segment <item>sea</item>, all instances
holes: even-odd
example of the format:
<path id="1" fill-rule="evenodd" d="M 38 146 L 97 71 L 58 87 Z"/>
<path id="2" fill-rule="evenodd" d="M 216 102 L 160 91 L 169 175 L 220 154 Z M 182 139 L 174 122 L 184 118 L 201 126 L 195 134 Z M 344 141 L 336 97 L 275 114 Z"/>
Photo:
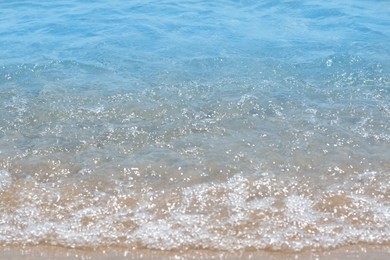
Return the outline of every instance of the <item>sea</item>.
<path id="1" fill-rule="evenodd" d="M 178 250 L 269 250 L 283 252 L 300 252 L 306 250 L 324 250 L 358 244 L 383 245 L 390 243 L 390 3 L 386 0 L 327 0 L 240 0 L 94 0 L 41 0 L 0 0 L 0 246 L 27 246 L 40 245 L 80 248 L 118 247 L 133 249 Z"/>

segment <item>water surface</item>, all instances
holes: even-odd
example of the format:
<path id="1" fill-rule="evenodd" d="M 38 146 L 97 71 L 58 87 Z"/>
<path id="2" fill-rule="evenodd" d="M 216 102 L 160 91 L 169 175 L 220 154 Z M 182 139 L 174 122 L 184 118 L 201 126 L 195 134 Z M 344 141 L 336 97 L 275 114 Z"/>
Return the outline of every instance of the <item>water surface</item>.
<path id="1" fill-rule="evenodd" d="M 128 248 L 172 249 L 267 249 L 284 251 L 310 249 L 326 249 L 358 243 L 382 244 L 390 242 L 390 44 L 390 7 L 386 1 L 305 1 L 301 3 L 288 1 L 117 1 L 24 1 L 0 1 L 0 245 L 57 245 L 68 247 L 122 246 Z"/>

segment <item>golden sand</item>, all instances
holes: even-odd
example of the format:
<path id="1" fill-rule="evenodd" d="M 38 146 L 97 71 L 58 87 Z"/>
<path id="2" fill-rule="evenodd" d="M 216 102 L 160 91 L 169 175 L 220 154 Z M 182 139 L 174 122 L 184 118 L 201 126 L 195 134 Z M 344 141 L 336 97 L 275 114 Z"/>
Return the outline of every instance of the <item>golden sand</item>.
<path id="1" fill-rule="evenodd" d="M 193 250 L 179 251 L 163 251 L 142 249 L 132 250 L 128 250 L 121 248 L 101 248 L 93 250 L 79 249 L 70 249 L 61 247 L 49 246 L 7 247 L 0 248 L 0 259 L 7 259 L 11 260 L 22 259 L 98 259 L 104 260 L 113 259 L 262 259 L 266 260 L 293 259 L 344 259 L 356 259 L 385 260 L 390 259 L 390 246 L 357 245 L 330 250 L 322 251 L 307 251 L 298 253 L 276 252 L 261 250 L 224 252 L 226 251 Z"/>

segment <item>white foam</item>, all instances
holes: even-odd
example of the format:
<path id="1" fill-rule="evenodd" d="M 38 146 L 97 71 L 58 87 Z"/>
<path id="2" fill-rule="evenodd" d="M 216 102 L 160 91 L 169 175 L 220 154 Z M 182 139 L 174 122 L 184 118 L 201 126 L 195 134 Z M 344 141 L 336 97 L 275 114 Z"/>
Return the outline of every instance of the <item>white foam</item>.
<path id="1" fill-rule="evenodd" d="M 4 170 L 0 170 L 0 192 L 6 191 L 6 190 L 10 188 L 12 183 L 12 179 L 10 173 L 8 171 Z"/>

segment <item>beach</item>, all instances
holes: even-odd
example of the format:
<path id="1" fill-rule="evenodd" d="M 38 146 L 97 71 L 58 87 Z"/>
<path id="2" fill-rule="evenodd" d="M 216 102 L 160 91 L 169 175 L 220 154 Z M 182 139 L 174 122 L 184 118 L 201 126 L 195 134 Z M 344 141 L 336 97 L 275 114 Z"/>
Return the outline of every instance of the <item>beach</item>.
<path id="1" fill-rule="evenodd" d="M 321 251 L 309 251 L 297 253 L 291 253 L 275 252 L 264 250 L 254 250 L 234 252 L 224 251 L 192 250 L 174 252 L 176 251 L 142 250 L 129 250 L 117 248 L 102 248 L 93 250 L 69 249 L 59 247 L 47 246 L 19 247 L 3 247 L 0 251 L 0 258 L 13 260 L 16 259 L 29 259 L 33 260 L 38 259 L 96 259 L 100 260 L 111 259 L 195 259 L 224 259 L 228 260 L 239 259 L 261 259 L 268 260 L 291 259 L 313 260 L 316 259 L 328 260 L 343 259 L 361 259 L 384 260 L 389 258 L 390 254 L 390 246 L 356 245 L 331 250 Z"/>

